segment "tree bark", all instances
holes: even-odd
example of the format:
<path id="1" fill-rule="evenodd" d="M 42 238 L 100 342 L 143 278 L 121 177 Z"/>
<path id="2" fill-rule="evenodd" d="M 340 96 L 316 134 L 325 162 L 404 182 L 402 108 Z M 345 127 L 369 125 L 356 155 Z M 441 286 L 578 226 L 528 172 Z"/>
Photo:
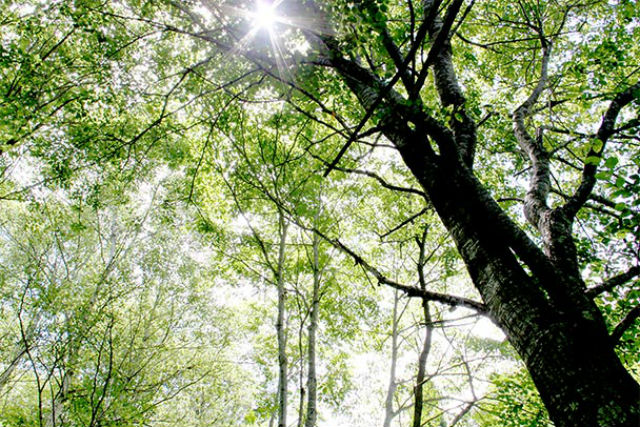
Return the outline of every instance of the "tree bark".
<path id="1" fill-rule="evenodd" d="M 577 269 L 571 229 L 573 217 L 593 189 L 595 168 L 587 164 L 579 187 L 571 203 L 563 209 L 543 212 L 536 225 L 543 239 L 544 252 L 504 212 L 472 171 L 473 149 L 477 141 L 472 123 L 452 119 L 448 127 L 427 114 L 421 107 L 419 100 L 411 102 L 389 87 L 370 70 L 342 55 L 339 45 L 331 37 L 319 36 L 320 49 L 366 111 L 377 108 L 383 95 L 384 101 L 378 125 L 398 150 L 404 162 L 420 185 L 454 241 L 473 282 L 491 315 L 504 331 L 527 367 L 556 427 L 637 426 L 640 419 L 640 387 L 625 369 L 616 355 L 602 315 L 590 297 Z M 436 62 L 423 66 L 433 65 L 442 104 L 463 105 L 464 97 L 448 98 L 457 91 L 453 68 L 449 66 L 450 44 L 443 43 Z M 605 116 L 601 128 L 612 129 L 618 111 L 631 100 L 637 84 L 615 98 Z M 598 138 L 604 143 L 610 132 L 601 131 Z M 434 47 L 439 36 L 436 27 Z"/>
<path id="2" fill-rule="evenodd" d="M 315 427 L 317 420 L 317 389 L 316 366 L 316 335 L 319 312 L 318 314 L 320 293 L 321 273 L 319 263 L 319 236 L 314 233 L 313 238 L 313 285 L 311 311 L 310 321 L 308 329 L 308 367 L 307 390 L 307 411 L 305 423 L 305 427 Z"/>
<path id="3" fill-rule="evenodd" d="M 392 421 L 396 414 L 393 407 L 393 401 L 397 387 L 396 375 L 398 352 L 398 325 L 399 321 L 398 308 L 400 298 L 400 294 L 398 290 L 394 290 L 394 302 L 392 316 L 391 352 L 389 381 L 385 403 L 385 417 L 383 423 L 383 427 L 390 427 Z"/>
<path id="4" fill-rule="evenodd" d="M 276 280 L 278 296 L 278 310 L 276 327 L 277 333 L 279 374 L 278 383 L 278 396 L 279 401 L 278 414 L 278 427 L 286 427 L 287 423 L 287 393 L 288 387 L 287 382 L 288 368 L 287 364 L 286 347 L 285 303 L 286 295 L 284 285 L 284 266 L 285 258 L 286 238 L 288 225 L 285 220 L 283 212 L 279 211 L 279 218 L 280 240 L 278 262 L 276 270 Z"/>
<path id="5" fill-rule="evenodd" d="M 603 320 L 594 304 L 586 299 L 574 300 L 565 298 L 569 293 L 575 295 L 581 284 L 549 267 L 527 275 L 516 256 L 518 251 L 496 216 L 491 214 L 496 207 L 476 178 L 463 168 L 439 168 L 439 183 L 448 182 L 447 186 L 421 180 L 441 218 L 452 235 L 474 283 L 492 315 L 498 322 L 525 363 L 556 426 L 638 426 L 640 389 L 616 356 Z"/>

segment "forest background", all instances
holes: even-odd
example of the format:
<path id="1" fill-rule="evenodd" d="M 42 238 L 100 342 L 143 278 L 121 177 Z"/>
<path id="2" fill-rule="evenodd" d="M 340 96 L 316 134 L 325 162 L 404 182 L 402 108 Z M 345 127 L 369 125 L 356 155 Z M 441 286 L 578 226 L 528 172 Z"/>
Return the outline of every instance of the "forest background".
<path id="1" fill-rule="evenodd" d="M 3 0 L 0 4 L 0 421 L 1 426 L 402 426 L 635 426 L 640 418 L 640 195 L 640 51 L 640 7 L 636 1 L 355 1 Z"/>

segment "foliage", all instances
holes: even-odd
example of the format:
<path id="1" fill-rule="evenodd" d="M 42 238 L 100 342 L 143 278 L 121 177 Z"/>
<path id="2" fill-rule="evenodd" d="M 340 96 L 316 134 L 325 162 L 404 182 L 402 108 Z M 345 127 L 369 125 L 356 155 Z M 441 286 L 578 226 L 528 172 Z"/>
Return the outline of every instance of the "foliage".
<path id="1" fill-rule="evenodd" d="M 492 379 L 492 389 L 487 397 L 486 403 L 482 404 L 480 411 L 475 415 L 480 425 L 484 427 L 499 426 L 517 427 L 552 426 L 552 424 L 529 375 L 522 369 L 513 374 L 497 376 Z"/>
<path id="2" fill-rule="evenodd" d="M 603 138 L 601 118 L 622 92 L 637 86 L 640 28 L 638 1 L 360 1 L 272 2 L 279 20 L 269 28 L 255 28 L 254 1 L 25 0 L 0 3 L 0 406 L 0 424 L 29 426 L 49 423 L 66 425 L 269 425 L 277 412 L 276 279 L 280 218 L 290 225 L 284 262 L 287 350 L 292 385 L 287 396 L 301 426 L 315 267 L 322 270 L 317 334 L 320 420 L 330 425 L 341 415 L 349 425 L 381 423 L 393 321 L 400 327 L 397 385 L 392 386 L 398 424 L 407 422 L 425 329 L 433 326 L 435 339 L 428 356 L 424 422 L 521 426 L 550 424 L 530 378 L 508 343 L 477 336 L 470 300 L 483 314 L 492 309 L 472 273 L 479 270 L 460 257 L 461 245 L 431 194 L 455 188 L 456 170 L 446 170 L 438 187 L 428 188 L 425 177 L 438 173 L 449 154 L 440 133 L 464 140 L 472 121 L 475 152 L 468 170 L 487 197 L 539 252 L 549 255 L 548 235 L 526 210 L 534 191 L 537 164 L 548 162 L 546 208 L 559 209 L 592 177 L 592 188 L 568 228 L 580 284 L 593 289 L 598 314 L 603 316 L 623 367 L 640 379 L 640 325 L 634 317 L 640 302 L 637 268 L 640 261 L 640 204 L 639 97 L 637 88 L 616 115 L 610 135 Z M 512 243 L 513 261 L 536 286 L 544 287 L 526 256 Z M 391 286 L 408 293 L 403 314 L 391 320 Z M 598 285 L 628 270 L 625 281 L 598 292 Z M 486 219 L 464 199 L 465 216 L 478 223 Z M 440 39 L 433 22 L 445 23 L 452 16 L 448 39 Z M 532 154 L 514 127 L 520 125 L 536 144 Z M 311 246 L 320 235 L 319 266 L 313 266 Z M 436 306 L 432 320 L 424 319 L 421 303 Z M 516 113 L 540 89 L 519 123 Z M 492 379 L 485 404 L 482 382 Z M 515 375 L 501 372 L 507 365 L 517 365 Z M 425 168 L 425 152 L 438 161 Z M 555 298 L 542 288 L 543 299 Z"/>

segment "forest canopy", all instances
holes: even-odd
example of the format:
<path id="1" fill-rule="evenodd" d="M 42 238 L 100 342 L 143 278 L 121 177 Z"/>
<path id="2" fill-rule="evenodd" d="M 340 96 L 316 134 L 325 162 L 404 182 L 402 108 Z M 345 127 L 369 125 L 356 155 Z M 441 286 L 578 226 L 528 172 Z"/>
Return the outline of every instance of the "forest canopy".
<path id="1" fill-rule="evenodd" d="M 638 426 L 640 412 L 640 4 L 631 0 L 438 0 L 4 0 L 0 12 L 0 426 L 415 426 Z"/>

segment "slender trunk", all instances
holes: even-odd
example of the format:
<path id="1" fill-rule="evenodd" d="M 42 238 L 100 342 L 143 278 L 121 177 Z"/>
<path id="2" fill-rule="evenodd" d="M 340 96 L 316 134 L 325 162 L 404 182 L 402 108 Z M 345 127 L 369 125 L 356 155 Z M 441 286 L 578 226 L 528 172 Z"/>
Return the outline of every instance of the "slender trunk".
<path id="1" fill-rule="evenodd" d="M 421 427 L 422 423 L 423 399 L 423 387 L 425 382 L 426 370 L 426 363 L 431 348 L 432 334 L 433 329 L 431 316 L 428 301 L 424 300 L 423 303 L 423 310 L 426 328 L 425 337 L 420 355 L 418 361 L 418 371 L 416 379 L 416 384 L 414 392 L 415 400 L 414 404 L 413 427 Z"/>
<path id="2" fill-rule="evenodd" d="M 305 427 L 315 427 L 317 419 L 317 389 L 316 366 L 316 334 L 318 322 L 318 317 L 320 282 L 319 251 L 319 236 L 314 233 L 313 240 L 313 285 L 311 311 L 310 321 L 308 331 L 308 369 L 307 392 L 307 414 L 305 423 Z"/>
<path id="3" fill-rule="evenodd" d="M 71 380 L 74 374 L 71 364 L 76 363 L 71 359 L 75 360 L 74 354 L 69 356 L 61 382 L 60 387 L 52 397 L 51 410 L 51 414 L 46 420 L 45 426 L 50 427 L 58 427 L 66 425 L 65 418 L 65 412 L 64 403 L 68 396 L 71 385 Z"/>
<path id="4" fill-rule="evenodd" d="M 281 211 L 279 217 L 280 239 L 278 263 L 276 273 L 276 278 L 278 297 L 278 311 L 276 327 L 277 333 L 278 352 L 279 378 L 278 394 L 279 398 L 278 421 L 278 427 L 286 427 L 287 403 L 287 368 L 286 345 L 285 310 L 284 265 L 285 257 L 286 237 L 288 225 L 285 221 L 284 215 Z"/>
<path id="5" fill-rule="evenodd" d="M 305 401 L 306 391 L 304 385 L 304 377 L 305 373 L 303 367 L 304 362 L 303 353 L 303 338 L 304 324 L 302 321 L 300 327 L 298 331 L 298 345 L 300 365 L 298 380 L 299 396 L 298 408 L 297 427 L 302 427 L 305 421 Z"/>
<path id="6" fill-rule="evenodd" d="M 26 348 L 21 343 L 16 346 L 14 351 L 14 355 L 12 356 L 8 366 L 5 369 L 0 375 L 0 394 L 4 387 L 8 382 L 13 372 L 20 362 L 26 353 Z"/>
<path id="7" fill-rule="evenodd" d="M 31 321 L 20 341 L 16 343 L 9 364 L 0 375 L 0 394 L 4 387 L 8 382 L 13 372 L 23 358 L 25 356 L 38 327 L 42 313 L 42 311 L 38 311 L 34 318 Z"/>
<path id="8" fill-rule="evenodd" d="M 393 408 L 393 399 L 397 388 L 396 375 L 398 352 L 398 325 L 399 321 L 398 317 L 398 308 L 400 296 L 398 290 L 395 290 L 394 295 L 394 303 L 392 317 L 391 353 L 389 381 L 385 403 L 385 416 L 383 424 L 383 427 L 390 427 L 392 421 L 396 414 Z"/>

